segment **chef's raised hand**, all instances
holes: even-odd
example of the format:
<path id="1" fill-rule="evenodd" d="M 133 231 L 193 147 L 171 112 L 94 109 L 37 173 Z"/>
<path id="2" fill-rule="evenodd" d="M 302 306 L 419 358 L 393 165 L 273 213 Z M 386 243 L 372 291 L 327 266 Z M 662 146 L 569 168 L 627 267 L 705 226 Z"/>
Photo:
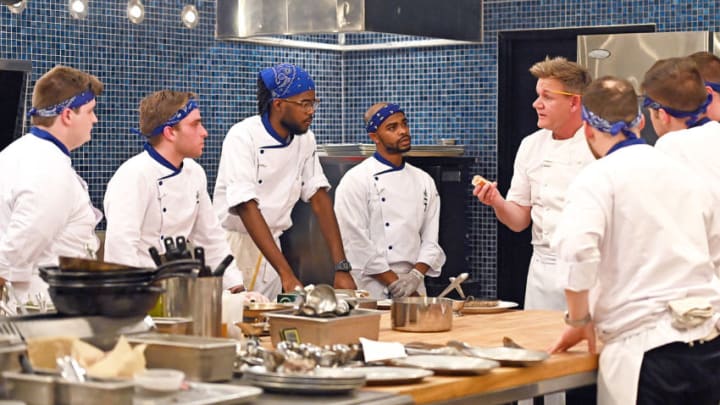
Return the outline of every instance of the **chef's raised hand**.
<path id="1" fill-rule="evenodd" d="M 497 182 L 493 182 L 491 183 L 482 183 L 476 186 L 473 191 L 473 195 L 475 195 L 481 203 L 486 204 L 484 205 L 494 206 L 500 203 L 503 199 L 501 195 L 497 189 Z"/>
<path id="2" fill-rule="evenodd" d="M 416 292 L 425 276 L 421 272 L 414 268 L 409 273 L 398 274 L 398 280 L 397 280 L 387 286 L 393 298 L 407 297 Z"/>
<path id="3" fill-rule="evenodd" d="M 349 272 L 337 271 L 335 272 L 333 288 L 337 289 L 347 289 L 356 290 L 357 288 L 354 280 Z"/>
<path id="4" fill-rule="evenodd" d="M 594 326 L 594 322 L 590 322 L 581 327 L 572 327 L 568 326 L 564 331 L 556 343 L 547 350 L 550 353 L 564 352 L 576 345 L 583 340 L 588 340 L 588 352 L 595 354 L 596 352 L 596 339 Z"/>

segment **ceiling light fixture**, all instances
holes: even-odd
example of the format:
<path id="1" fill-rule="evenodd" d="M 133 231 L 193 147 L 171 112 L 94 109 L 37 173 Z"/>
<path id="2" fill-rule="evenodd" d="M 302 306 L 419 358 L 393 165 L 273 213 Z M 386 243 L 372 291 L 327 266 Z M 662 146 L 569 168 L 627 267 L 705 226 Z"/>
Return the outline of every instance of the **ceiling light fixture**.
<path id="1" fill-rule="evenodd" d="M 69 0 L 69 11 L 72 18 L 77 19 L 85 19 L 88 14 L 88 4 L 89 0 Z"/>
<path id="2" fill-rule="evenodd" d="M 144 6 L 140 0 L 129 0 L 127 7 L 127 16 L 130 21 L 135 24 L 139 24 L 143 22 L 145 14 Z"/>
<path id="3" fill-rule="evenodd" d="M 29 0 L 22 0 L 15 3 L 7 4 L 7 8 L 9 9 L 11 13 L 15 14 L 19 14 L 23 12 L 25 9 Z"/>
<path id="4" fill-rule="evenodd" d="M 199 22 L 200 15 L 197 9 L 194 5 L 186 5 L 181 12 L 181 21 L 186 27 L 191 29 L 196 27 Z"/>

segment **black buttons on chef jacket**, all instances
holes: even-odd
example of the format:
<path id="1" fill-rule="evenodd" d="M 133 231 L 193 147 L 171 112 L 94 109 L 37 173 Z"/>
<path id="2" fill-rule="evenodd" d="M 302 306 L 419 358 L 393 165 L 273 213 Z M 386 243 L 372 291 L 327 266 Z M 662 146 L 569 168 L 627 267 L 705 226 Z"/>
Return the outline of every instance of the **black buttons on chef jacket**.
<path id="1" fill-rule="evenodd" d="M 163 212 L 167 212 L 167 208 L 163 208 Z"/>
<path id="2" fill-rule="evenodd" d="M 260 154 L 264 154 L 265 151 L 261 149 L 260 152 Z"/>
<path id="3" fill-rule="evenodd" d="M 257 183 L 262 184 L 263 180 L 261 179 L 257 181 L 259 182 Z"/>
<path id="4" fill-rule="evenodd" d="M 383 196 L 381 199 L 382 202 L 385 202 L 386 200 L 385 196 L 384 198 Z"/>
<path id="5" fill-rule="evenodd" d="M 393 247 L 391 244 L 388 248 L 388 250 L 392 250 L 393 248 Z"/>
<path id="6" fill-rule="evenodd" d="M 380 179 L 378 178 L 380 177 L 376 176 L 374 178 L 376 181 Z"/>
<path id="7" fill-rule="evenodd" d="M 158 185 L 159 184 L 161 187 L 163 185 L 163 181 L 159 181 Z"/>
<path id="8" fill-rule="evenodd" d="M 385 225 L 387 227 L 391 226 L 390 225 L 389 222 L 386 222 Z"/>

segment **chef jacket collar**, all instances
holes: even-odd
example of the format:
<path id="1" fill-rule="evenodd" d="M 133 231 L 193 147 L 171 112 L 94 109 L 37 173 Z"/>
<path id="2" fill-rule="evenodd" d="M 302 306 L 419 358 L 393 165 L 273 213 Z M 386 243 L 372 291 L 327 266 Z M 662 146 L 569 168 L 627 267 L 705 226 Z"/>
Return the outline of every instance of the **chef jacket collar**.
<path id="1" fill-rule="evenodd" d="M 58 147 L 64 154 L 70 157 L 70 153 L 67 147 L 58 139 L 54 136 L 48 132 L 37 127 L 34 126 L 30 128 L 30 133 L 34 135 L 39 138 L 46 140 L 52 143 Z"/>
<path id="2" fill-rule="evenodd" d="M 606 155 L 606 156 L 622 148 L 634 145 L 642 144 L 646 144 L 646 141 L 642 138 L 630 138 L 632 139 L 627 139 L 619 142 L 612 146 L 608 151 Z"/>
<path id="3" fill-rule="evenodd" d="M 179 174 L 181 171 L 183 166 L 182 162 L 179 168 L 176 167 L 156 151 L 147 141 L 144 145 L 144 149 L 148 152 L 152 159 L 158 162 L 158 163 L 172 171 L 172 174 L 162 177 L 161 179 L 169 178 Z"/>
<path id="4" fill-rule="evenodd" d="M 294 134 L 291 133 L 287 138 L 283 138 L 272 126 L 269 120 L 269 113 L 266 111 L 261 117 L 262 123 L 266 131 L 276 140 L 281 144 L 279 145 L 265 146 L 262 148 L 279 148 L 286 147 L 290 145 L 294 138 Z"/>
<path id="5" fill-rule="evenodd" d="M 405 163 L 404 158 L 400 165 L 396 166 L 391 162 L 386 159 L 376 151 L 373 155 L 374 158 L 381 163 L 390 167 L 390 169 L 385 170 L 378 172 L 374 174 L 375 176 L 395 171 L 399 171 L 404 169 Z"/>

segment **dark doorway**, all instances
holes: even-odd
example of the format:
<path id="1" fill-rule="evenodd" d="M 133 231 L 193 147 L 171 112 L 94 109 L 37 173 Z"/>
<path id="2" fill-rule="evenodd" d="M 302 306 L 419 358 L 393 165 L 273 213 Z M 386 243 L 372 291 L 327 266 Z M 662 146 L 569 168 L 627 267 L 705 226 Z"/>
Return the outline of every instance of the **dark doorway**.
<path id="1" fill-rule="evenodd" d="M 4 94 L 0 101 L 0 151 L 8 145 L 23 134 L 25 92 L 27 84 L 28 77 L 31 70 L 31 63 L 27 61 L 15 60 L 8 60 L 0 59 L 0 88 L 4 89 Z"/>
<path id="2" fill-rule="evenodd" d="M 512 178 L 515 155 L 522 139 L 536 130 L 536 114 L 531 105 L 536 96 L 535 91 L 536 79 L 527 71 L 532 65 L 548 56 L 563 56 L 570 60 L 576 61 L 577 52 L 576 37 L 580 35 L 623 33 L 655 32 L 655 25 L 633 25 L 627 26 L 500 32 L 498 39 L 498 186 L 502 194 L 506 195 Z M 516 234 L 503 225 L 498 223 L 497 247 L 497 263 L 498 297 L 523 304 L 528 265 L 532 254 L 530 228 Z"/>

